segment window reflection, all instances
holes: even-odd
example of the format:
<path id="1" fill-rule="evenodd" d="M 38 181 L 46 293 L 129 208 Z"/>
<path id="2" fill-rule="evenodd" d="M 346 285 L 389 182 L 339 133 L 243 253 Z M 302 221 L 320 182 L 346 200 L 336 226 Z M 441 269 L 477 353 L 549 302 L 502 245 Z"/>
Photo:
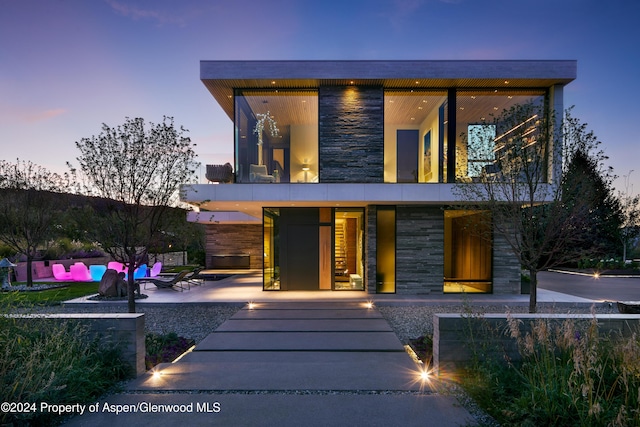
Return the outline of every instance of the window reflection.
<path id="1" fill-rule="evenodd" d="M 246 90 L 237 92 L 235 98 L 236 124 L 235 136 L 236 142 L 235 157 L 236 183 L 279 183 L 284 182 L 307 183 L 318 182 L 318 104 L 316 91 L 272 91 Z"/>
<path id="2" fill-rule="evenodd" d="M 537 115 L 533 117 L 522 117 L 521 121 L 514 124 L 504 118 L 510 116 L 504 112 L 514 111 L 515 106 L 530 105 L 537 106 L 537 111 L 542 112 L 547 92 L 539 90 L 523 90 L 519 91 L 494 90 L 492 91 L 458 91 L 456 99 L 456 179 L 463 182 L 467 181 L 472 182 L 478 180 L 483 173 L 494 174 L 499 173 L 501 168 L 500 156 L 504 154 L 505 143 L 509 140 L 509 133 L 515 127 L 524 130 L 531 124 L 530 120 L 542 118 Z M 541 148 L 537 154 L 544 156 L 546 146 Z"/>

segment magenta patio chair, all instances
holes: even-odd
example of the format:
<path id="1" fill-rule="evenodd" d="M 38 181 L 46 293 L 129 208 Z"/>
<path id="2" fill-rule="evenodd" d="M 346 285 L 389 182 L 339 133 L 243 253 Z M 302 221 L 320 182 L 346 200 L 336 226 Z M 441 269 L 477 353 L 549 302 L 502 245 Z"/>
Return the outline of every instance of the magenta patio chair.
<path id="1" fill-rule="evenodd" d="M 52 264 L 52 272 L 54 276 L 55 279 L 61 281 L 72 281 L 73 279 L 71 273 L 66 271 L 64 265 L 60 264 Z"/>
<path id="2" fill-rule="evenodd" d="M 76 263 L 70 266 L 70 273 L 74 281 L 80 281 L 84 282 L 88 281 L 92 281 L 92 278 L 88 268 L 84 263 Z"/>
<path id="3" fill-rule="evenodd" d="M 125 272 L 126 274 L 126 270 L 124 264 L 121 263 L 116 261 L 112 261 L 108 263 L 108 269 L 113 269 L 117 271 L 118 273 L 121 272 Z"/>

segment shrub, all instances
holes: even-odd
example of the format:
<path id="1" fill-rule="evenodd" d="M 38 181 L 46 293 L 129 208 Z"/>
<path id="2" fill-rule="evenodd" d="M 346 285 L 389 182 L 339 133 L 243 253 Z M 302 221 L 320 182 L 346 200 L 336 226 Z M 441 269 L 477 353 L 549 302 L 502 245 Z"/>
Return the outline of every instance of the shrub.
<path id="1" fill-rule="evenodd" d="M 145 362 L 147 370 L 160 363 L 171 362 L 186 351 L 195 344 L 194 340 L 188 339 L 183 337 L 179 337 L 176 333 L 172 332 L 166 334 L 158 334 L 150 333 L 145 336 L 146 354 Z"/>
<path id="2" fill-rule="evenodd" d="M 640 337 L 636 334 L 627 338 L 599 335 L 596 318 L 586 323 L 567 320 L 560 324 L 555 324 L 546 319 L 533 322 L 531 332 L 522 333 L 521 324 L 510 318 L 507 333 L 516 340 L 522 362 L 479 361 L 462 377 L 464 385 L 476 400 L 503 425 L 534 426 L 563 426 L 640 425 L 640 410 L 638 406 L 640 387 Z"/>
<path id="3" fill-rule="evenodd" d="M 88 335 L 87 330 L 78 324 L 42 320 L 38 327 L 34 329 L 33 324 L 7 317 L 7 310 L 0 309 L 0 377 L 1 402 L 39 403 L 45 401 L 52 404 L 85 403 L 93 403 L 98 397 L 114 387 L 117 383 L 131 375 L 131 370 L 121 361 L 119 349 L 101 344 L 98 338 L 92 338 Z M 55 417 L 50 414 L 42 414 L 37 412 L 24 414 L 0 413 L 0 425 L 12 424 L 48 425 L 54 423 Z"/>

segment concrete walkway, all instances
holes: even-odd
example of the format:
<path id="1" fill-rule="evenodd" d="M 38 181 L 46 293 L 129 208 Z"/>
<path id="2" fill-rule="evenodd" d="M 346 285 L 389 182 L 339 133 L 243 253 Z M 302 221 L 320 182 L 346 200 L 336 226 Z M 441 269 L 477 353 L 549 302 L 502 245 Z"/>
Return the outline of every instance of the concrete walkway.
<path id="1" fill-rule="evenodd" d="M 329 425 L 372 426 L 450 426 L 473 425 L 474 419 L 453 397 L 439 394 L 437 379 L 422 380 L 421 373 L 425 367 L 412 359 L 379 312 L 361 302 L 263 302 L 245 307 L 206 338 L 191 352 L 175 363 L 158 365 L 156 370 L 130 382 L 125 393 L 108 397 L 105 402 L 100 402 L 96 412 L 72 419 L 67 426 L 151 425 L 156 426 L 173 426 L 181 422 L 189 425 L 254 426 L 325 426 Z M 152 405 L 174 405 L 168 408 Z"/>

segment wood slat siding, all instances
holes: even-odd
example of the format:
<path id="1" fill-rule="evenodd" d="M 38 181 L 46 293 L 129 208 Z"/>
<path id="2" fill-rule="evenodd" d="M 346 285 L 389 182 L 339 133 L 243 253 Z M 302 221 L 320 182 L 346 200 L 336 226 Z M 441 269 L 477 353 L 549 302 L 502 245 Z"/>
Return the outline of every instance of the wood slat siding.
<path id="1" fill-rule="evenodd" d="M 211 269 L 211 255 L 223 255 L 246 254 L 250 254 L 250 269 L 263 269 L 262 261 L 263 259 L 262 225 L 240 224 L 216 224 L 206 226 L 206 267 Z"/>

